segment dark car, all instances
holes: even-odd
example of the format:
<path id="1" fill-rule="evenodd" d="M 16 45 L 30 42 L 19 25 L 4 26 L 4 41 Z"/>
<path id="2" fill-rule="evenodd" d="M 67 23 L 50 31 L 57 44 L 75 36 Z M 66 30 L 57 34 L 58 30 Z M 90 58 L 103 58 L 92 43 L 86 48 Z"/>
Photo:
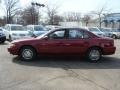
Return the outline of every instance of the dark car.
<path id="1" fill-rule="evenodd" d="M 47 32 L 47 33 L 40 36 L 36 38 L 25 40 L 19 40 L 13 41 L 8 49 L 9 52 L 14 55 L 19 55 L 22 60 L 27 60 L 25 61 L 34 60 L 37 56 L 38 55 L 47 55 L 51 54 L 56 55 L 76 55 L 85 56 L 87 59 L 88 60 L 95 62 L 100 60 L 102 55 L 111 55 L 115 53 L 116 47 L 114 45 L 114 40 L 110 38 L 106 38 L 100 37 L 84 29 L 80 28 L 60 28 L 62 29 L 58 29 Z"/>
<path id="2" fill-rule="evenodd" d="M 0 28 L 0 43 L 4 43 L 6 41 L 6 37 L 4 33 L 2 28 Z"/>

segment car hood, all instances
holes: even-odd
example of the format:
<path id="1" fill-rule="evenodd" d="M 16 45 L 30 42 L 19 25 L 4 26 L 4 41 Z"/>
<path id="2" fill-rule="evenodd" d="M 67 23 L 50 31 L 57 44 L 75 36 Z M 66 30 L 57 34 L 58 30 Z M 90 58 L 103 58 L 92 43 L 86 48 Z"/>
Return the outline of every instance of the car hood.
<path id="1" fill-rule="evenodd" d="M 12 33 L 19 34 L 28 34 L 28 31 L 12 31 L 9 33 L 14 34 Z"/>
<path id="2" fill-rule="evenodd" d="M 11 43 L 16 43 L 25 42 L 29 41 L 27 42 L 31 41 L 30 42 L 38 39 L 34 38 L 30 37 L 32 38 L 26 39 L 21 39 L 12 41 Z"/>

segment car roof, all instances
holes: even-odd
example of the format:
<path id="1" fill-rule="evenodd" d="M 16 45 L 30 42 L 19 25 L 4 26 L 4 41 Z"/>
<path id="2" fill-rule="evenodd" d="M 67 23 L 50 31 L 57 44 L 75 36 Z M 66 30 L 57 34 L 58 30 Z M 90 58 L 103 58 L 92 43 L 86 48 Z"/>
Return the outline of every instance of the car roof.
<path id="1" fill-rule="evenodd" d="M 16 24 L 7 24 L 5 25 L 12 26 L 22 26 L 24 25 Z"/>

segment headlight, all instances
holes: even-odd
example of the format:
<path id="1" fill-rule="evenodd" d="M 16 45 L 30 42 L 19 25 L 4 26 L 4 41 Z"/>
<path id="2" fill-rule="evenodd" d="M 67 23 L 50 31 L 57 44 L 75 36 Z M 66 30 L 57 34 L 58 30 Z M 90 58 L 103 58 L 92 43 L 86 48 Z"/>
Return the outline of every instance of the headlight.
<path id="1" fill-rule="evenodd" d="M 13 33 L 12 34 L 13 36 L 17 36 L 17 34 Z"/>

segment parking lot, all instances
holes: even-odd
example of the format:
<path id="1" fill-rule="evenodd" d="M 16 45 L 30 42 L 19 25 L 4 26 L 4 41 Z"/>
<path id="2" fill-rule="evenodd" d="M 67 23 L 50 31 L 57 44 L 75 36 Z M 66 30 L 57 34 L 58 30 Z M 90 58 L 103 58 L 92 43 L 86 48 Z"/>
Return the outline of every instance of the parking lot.
<path id="1" fill-rule="evenodd" d="M 100 62 L 96 63 L 92 63 L 88 62 L 81 58 L 77 57 L 78 58 L 72 57 L 61 57 L 63 58 L 57 57 L 40 57 L 38 60 L 30 62 L 25 62 L 20 60 L 15 56 L 10 55 L 7 51 L 8 43 L 7 41 L 5 44 L 0 44 L 0 90 L 120 90 L 120 84 L 119 86 L 120 80 L 120 40 L 115 40 L 115 45 L 117 46 L 117 50 L 115 55 L 109 56 L 105 56 Z"/>

